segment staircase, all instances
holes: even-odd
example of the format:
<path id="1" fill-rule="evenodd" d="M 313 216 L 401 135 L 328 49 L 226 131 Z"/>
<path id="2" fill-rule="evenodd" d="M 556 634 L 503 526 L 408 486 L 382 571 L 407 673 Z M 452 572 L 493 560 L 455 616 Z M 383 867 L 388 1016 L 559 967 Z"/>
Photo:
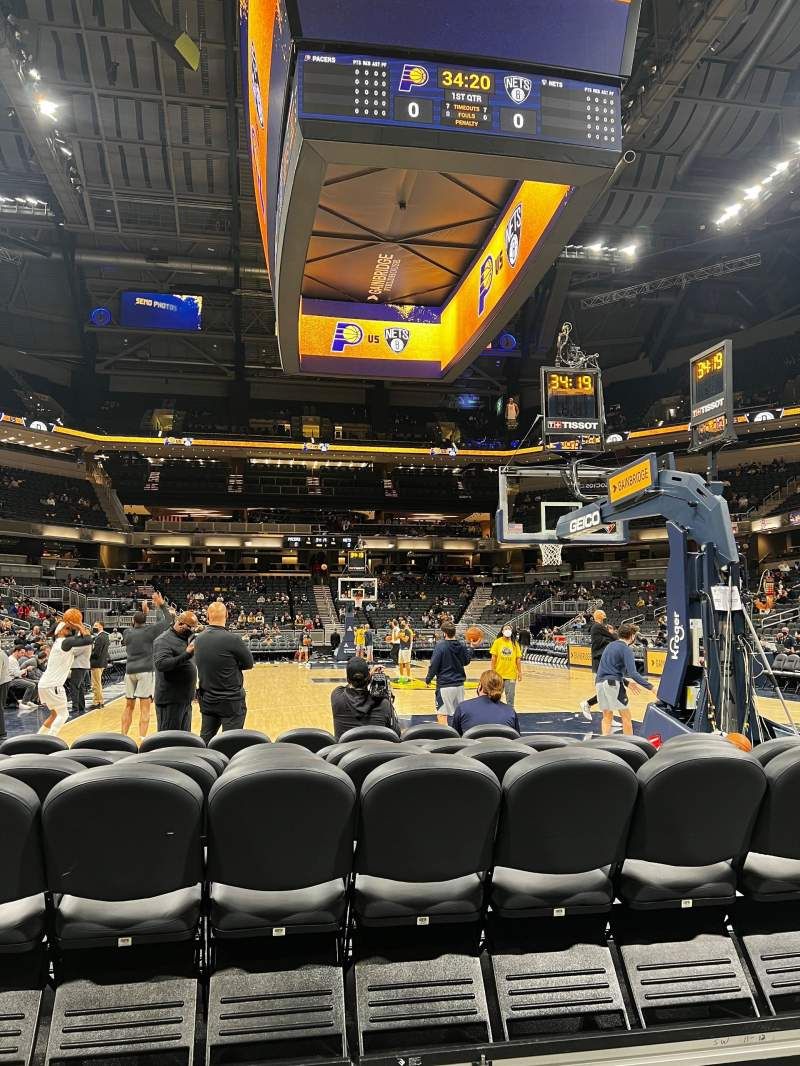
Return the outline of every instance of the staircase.
<path id="1" fill-rule="evenodd" d="M 92 484 L 102 508 L 110 524 L 111 528 L 115 529 L 130 530 L 130 525 L 122 504 L 114 489 L 104 483 L 92 480 Z"/>
<path id="2" fill-rule="evenodd" d="M 338 615 L 336 611 L 328 584 L 317 584 L 313 587 L 316 610 L 319 615 L 326 630 L 326 632 L 328 627 L 338 627 L 339 623 Z"/>
<path id="3" fill-rule="evenodd" d="M 751 520 L 762 517 L 773 511 L 784 501 L 797 492 L 800 484 L 800 479 L 795 477 L 789 479 L 789 481 L 777 488 L 764 499 L 759 505 L 747 512 L 747 518 Z"/>
<path id="4" fill-rule="evenodd" d="M 480 586 L 476 590 L 459 621 L 459 625 L 466 627 L 472 624 L 477 624 L 480 620 L 482 612 L 492 598 L 492 591 L 491 586 Z"/>

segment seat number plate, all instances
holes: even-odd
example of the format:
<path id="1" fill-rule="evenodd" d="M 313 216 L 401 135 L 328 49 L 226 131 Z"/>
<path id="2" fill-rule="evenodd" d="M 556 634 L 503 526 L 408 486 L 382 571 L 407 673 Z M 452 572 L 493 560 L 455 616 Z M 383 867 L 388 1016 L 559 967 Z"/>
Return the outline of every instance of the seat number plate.
<path id="1" fill-rule="evenodd" d="M 693 899 L 681 899 L 681 909 L 689 909 L 693 907 Z"/>
<path id="2" fill-rule="evenodd" d="M 132 937 L 119 937 L 117 943 L 119 948 L 130 947 L 132 946 Z"/>
<path id="3" fill-rule="evenodd" d="M 416 922 L 417 926 L 427 926 L 430 924 L 430 920 L 429 916 L 418 916 Z"/>
<path id="4" fill-rule="evenodd" d="M 285 927 L 274 927 L 272 930 L 272 937 L 282 937 L 286 935 L 286 931 Z"/>

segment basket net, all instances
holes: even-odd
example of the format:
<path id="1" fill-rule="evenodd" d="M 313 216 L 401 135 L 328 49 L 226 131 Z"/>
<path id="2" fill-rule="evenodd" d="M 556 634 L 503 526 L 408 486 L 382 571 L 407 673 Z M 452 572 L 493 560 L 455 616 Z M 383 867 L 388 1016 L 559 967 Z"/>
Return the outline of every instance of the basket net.
<path id="1" fill-rule="evenodd" d="M 560 565 L 562 558 L 562 554 L 563 544 L 556 542 L 540 542 L 539 547 L 541 555 L 543 566 L 553 566 Z"/>

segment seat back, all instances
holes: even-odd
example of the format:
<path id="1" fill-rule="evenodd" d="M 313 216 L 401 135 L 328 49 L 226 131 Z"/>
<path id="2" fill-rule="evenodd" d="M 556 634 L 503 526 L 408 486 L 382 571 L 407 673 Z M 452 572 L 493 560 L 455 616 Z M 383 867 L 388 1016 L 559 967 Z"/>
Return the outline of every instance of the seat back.
<path id="1" fill-rule="evenodd" d="M 402 744 L 389 744 L 379 747 L 373 747 L 368 744 L 358 746 L 345 753 L 338 763 L 339 768 L 350 777 L 359 793 L 366 777 L 376 768 L 394 760 L 408 757 L 419 753 L 411 752 Z"/>
<path id="2" fill-rule="evenodd" d="M 39 799 L 33 789 L 23 782 L 12 777 L 0 777 L 0 838 L 2 850 L 2 860 L 0 864 L 0 904 L 22 899 L 42 893 L 46 889 L 43 861 Z"/>
<path id="3" fill-rule="evenodd" d="M 403 731 L 401 738 L 403 741 L 420 740 L 428 739 L 434 740 L 460 736 L 452 726 L 431 722 L 427 722 L 411 726 Z"/>
<path id="4" fill-rule="evenodd" d="M 762 766 L 766 766 L 773 758 L 787 751 L 800 747 L 800 737 L 796 735 L 775 738 L 755 746 L 752 753 Z"/>
<path id="5" fill-rule="evenodd" d="M 195 885 L 203 880 L 201 837 L 204 803 L 201 788 L 185 774 L 147 760 L 139 760 L 136 773 L 128 770 L 123 764 L 100 767 L 63 781 L 53 789 L 45 801 L 42 814 L 48 886 L 52 892 L 105 901 L 145 899 Z"/>
<path id="6" fill-rule="evenodd" d="M 531 749 L 542 751 L 565 747 L 572 743 L 577 742 L 577 738 L 569 738 L 548 734 L 532 734 L 520 738 L 518 742 L 527 746 Z"/>
<path id="7" fill-rule="evenodd" d="M 780 671 L 784 670 L 787 657 L 786 652 L 781 652 L 776 654 L 771 664 L 773 671 Z"/>
<path id="8" fill-rule="evenodd" d="M 355 869 L 360 873 L 402 881 L 432 882 L 448 880 L 488 869 L 491 863 L 492 847 L 501 797 L 501 787 L 493 772 L 478 761 L 450 755 L 438 756 L 429 753 L 393 761 L 372 771 L 362 785 L 360 801 L 360 823 Z M 453 817 L 441 817 L 444 811 L 453 812 Z"/>
<path id="9" fill-rule="evenodd" d="M 146 737 L 142 741 L 138 750 L 143 753 L 167 747 L 205 748 L 205 744 L 201 737 L 196 734 L 180 730 L 164 730 Z"/>
<path id="10" fill-rule="evenodd" d="M 331 747 L 325 754 L 325 760 L 330 763 L 337 765 L 346 754 L 352 750 L 369 748 L 370 749 L 383 749 L 393 745 L 397 742 L 383 739 L 361 739 L 345 742 L 341 742 Z"/>
<path id="11" fill-rule="evenodd" d="M 454 737 L 436 741 L 424 741 L 420 742 L 430 753 L 440 755 L 457 754 L 472 746 L 479 741 L 461 737 Z"/>
<path id="12" fill-rule="evenodd" d="M 208 803 L 208 880 L 238 887 L 266 891 L 298 889 L 347 877 L 352 867 L 356 795 L 354 783 L 336 766 L 298 754 L 294 761 L 283 758 L 266 766 L 250 762 L 228 769 L 212 788 Z M 258 812 L 258 817 L 249 816 L 249 812 Z"/>
<path id="13" fill-rule="evenodd" d="M 794 653 L 787 656 L 783 668 L 784 671 L 789 672 L 796 672 L 800 671 L 800 656 Z"/>
<path id="14" fill-rule="evenodd" d="M 277 737 L 276 743 L 289 744 L 302 747 L 315 753 L 335 742 L 335 738 L 330 732 L 318 728 L 302 727 L 285 731 Z"/>
<path id="15" fill-rule="evenodd" d="M 112 757 L 114 753 L 103 752 L 99 750 L 83 749 L 67 749 L 63 751 L 52 752 L 51 758 L 62 759 L 68 759 L 72 762 L 80 764 L 83 768 L 92 768 L 100 766 L 110 765 L 115 761 Z M 131 753 L 130 758 L 134 757 Z"/>
<path id="16" fill-rule="evenodd" d="M 638 746 L 612 736 L 607 737 L 593 737 L 585 742 L 590 748 L 607 751 L 617 756 L 627 763 L 635 772 L 648 761 L 649 757 L 645 750 Z"/>
<path id="17" fill-rule="evenodd" d="M 254 745 L 271 743 L 270 738 L 265 734 L 259 731 L 247 729 L 235 729 L 220 733 L 213 737 L 207 746 L 211 750 L 218 751 L 230 758 L 244 748 Z"/>
<path id="18" fill-rule="evenodd" d="M 18 754 L 4 759 L 0 764 L 0 774 L 7 775 L 23 782 L 33 789 L 42 804 L 51 789 L 65 779 L 84 770 L 84 765 L 66 758 L 53 759 L 51 755 L 31 754 Z"/>
<path id="19" fill-rule="evenodd" d="M 120 762 L 119 767 L 127 771 L 138 773 L 143 764 L 152 764 L 169 767 L 190 777 L 200 788 L 206 798 L 219 775 L 210 763 L 193 755 L 196 749 L 188 748 L 185 749 L 158 749 L 133 756 Z"/>
<path id="20" fill-rule="evenodd" d="M 113 751 L 134 752 L 138 751 L 138 746 L 133 739 L 120 733 L 104 732 L 97 732 L 82 736 L 72 743 L 71 748 L 104 750 Z"/>
<path id="21" fill-rule="evenodd" d="M 485 738 L 463 750 L 463 756 L 475 759 L 492 769 L 501 784 L 508 769 L 519 761 L 532 755 L 531 749 L 527 746 L 506 738 Z"/>
<path id="22" fill-rule="evenodd" d="M 750 850 L 758 853 L 800 860 L 800 838 L 795 821 L 800 799 L 800 745 L 796 744 L 771 758 L 764 767 L 767 784 L 766 792 L 760 807 L 750 842 Z"/>
<path id="23" fill-rule="evenodd" d="M 344 743 L 363 740 L 383 740 L 391 742 L 399 742 L 399 735 L 387 726 L 370 725 L 354 727 L 345 731 L 339 738 L 339 743 Z"/>
<path id="24" fill-rule="evenodd" d="M 320 761 L 320 756 L 306 748 L 295 744 L 276 743 L 266 745 L 254 745 L 237 752 L 229 762 L 225 772 L 238 768 L 244 764 L 257 763 L 263 765 L 276 763 L 299 758 Z"/>
<path id="25" fill-rule="evenodd" d="M 627 857 L 678 866 L 705 866 L 743 855 L 746 851 L 766 785 L 764 770 L 756 759 L 726 743 L 713 741 L 698 744 L 694 749 L 685 744 L 666 746 L 638 770 L 640 789 L 627 849 Z"/>
<path id="26" fill-rule="evenodd" d="M 464 732 L 463 737 L 469 739 L 480 739 L 490 737 L 504 737 L 510 739 L 519 739 L 519 733 L 512 727 L 500 724 L 485 724 L 471 727 Z"/>
<path id="27" fill-rule="evenodd" d="M 625 762 L 608 752 L 581 744 L 537 753 L 511 767 L 504 777 L 502 810 L 495 851 L 495 865 L 533 872 L 559 874 L 579 873 L 611 865 L 624 859 L 627 836 L 638 792 L 637 775 Z"/>
<path id="28" fill-rule="evenodd" d="M 9 737 L 0 744 L 0 754 L 8 755 L 25 754 L 49 754 L 60 751 L 68 750 L 68 746 L 62 738 L 56 736 L 33 734 L 25 734 L 20 736 Z"/>

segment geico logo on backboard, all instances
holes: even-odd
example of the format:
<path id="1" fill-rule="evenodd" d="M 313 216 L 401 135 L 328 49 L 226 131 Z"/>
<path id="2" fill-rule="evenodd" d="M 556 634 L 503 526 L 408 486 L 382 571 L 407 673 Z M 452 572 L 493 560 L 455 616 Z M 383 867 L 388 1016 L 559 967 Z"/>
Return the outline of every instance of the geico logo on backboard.
<path id="1" fill-rule="evenodd" d="M 569 526 L 569 533 L 572 534 L 578 532 L 585 531 L 601 524 L 601 515 L 598 509 L 576 518 L 570 521 Z"/>
<path id="2" fill-rule="evenodd" d="M 362 328 L 356 323 L 340 321 L 336 323 L 331 347 L 331 351 L 335 353 L 341 353 L 348 347 L 360 344 L 363 339 L 364 335 Z"/>

